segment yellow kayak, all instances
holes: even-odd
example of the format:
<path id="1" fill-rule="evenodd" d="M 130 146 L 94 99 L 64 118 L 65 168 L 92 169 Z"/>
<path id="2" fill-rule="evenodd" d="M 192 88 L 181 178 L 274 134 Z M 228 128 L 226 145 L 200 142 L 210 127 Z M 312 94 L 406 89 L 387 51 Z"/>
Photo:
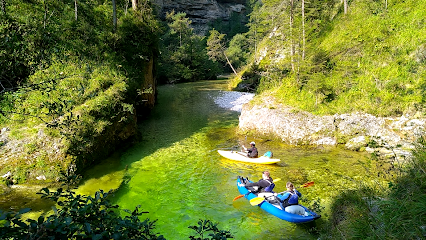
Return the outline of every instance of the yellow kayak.
<path id="1" fill-rule="evenodd" d="M 245 162 L 251 163 L 266 164 L 272 164 L 276 163 L 280 161 L 280 159 L 275 159 L 263 156 L 256 158 L 250 158 L 243 152 L 234 151 L 230 151 L 218 150 L 218 153 L 222 156 L 228 159 Z"/>

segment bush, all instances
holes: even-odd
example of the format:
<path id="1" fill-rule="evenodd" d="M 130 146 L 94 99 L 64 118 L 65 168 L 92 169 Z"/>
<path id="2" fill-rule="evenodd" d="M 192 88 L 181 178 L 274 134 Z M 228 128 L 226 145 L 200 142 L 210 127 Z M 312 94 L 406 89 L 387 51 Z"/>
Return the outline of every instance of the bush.
<path id="1" fill-rule="evenodd" d="M 152 221 L 150 219 L 140 220 L 140 216 L 146 212 L 141 211 L 139 206 L 132 211 L 124 210 L 128 215 L 122 218 L 119 213 L 119 206 L 110 203 L 107 199 L 111 192 L 106 193 L 101 190 L 95 193 L 94 197 L 77 195 L 72 190 L 60 188 L 53 192 L 44 187 L 40 192 L 43 198 L 47 198 L 53 200 L 59 208 L 53 207 L 54 213 L 47 216 L 40 216 L 37 220 L 29 219 L 25 221 L 21 220 L 21 215 L 30 211 L 30 208 L 23 209 L 16 213 L 0 211 L 0 235 L 6 239 L 135 239 L 158 240 L 166 239 L 160 234 L 155 232 L 155 226 L 156 220 Z M 193 240 L 216 239 L 224 239 L 233 238 L 229 231 L 219 230 L 215 224 L 209 220 L 200 220 L 197 226 L 191 226 L 189 227 L 197 232 L 197 235 L 188 237 Z M 211 238 L 203 237 L 207 232 Z"/>

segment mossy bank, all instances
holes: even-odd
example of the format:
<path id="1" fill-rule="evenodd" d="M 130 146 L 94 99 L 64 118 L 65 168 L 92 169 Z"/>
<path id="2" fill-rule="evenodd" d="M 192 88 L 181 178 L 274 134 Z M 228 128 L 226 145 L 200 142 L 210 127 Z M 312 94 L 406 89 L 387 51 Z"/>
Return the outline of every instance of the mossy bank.
<path id="1" fill-rule="evenodd" d="M 27 183 L 36 184 L 56 182 L 62 171 L 66 174 L 80 173 L 88 166 L 107 156 L 138 134 L 136 128 L 138 118 L 148 114 L 155 104 L 157 83 L 155 71 L 155 65 L 159 55 L 158 45 L 160 29 L 158 21 L 150 4 L 139 5 L 130 9 L 113 5 L 108 1 L 84 1 L 75 6 L 58 1 L 19 1 L 11 0 L 4 6 L 0 19 L 0 37 L 6 41 L 1 43 L 0 64 L 0 177 L 7 184 Z"/>

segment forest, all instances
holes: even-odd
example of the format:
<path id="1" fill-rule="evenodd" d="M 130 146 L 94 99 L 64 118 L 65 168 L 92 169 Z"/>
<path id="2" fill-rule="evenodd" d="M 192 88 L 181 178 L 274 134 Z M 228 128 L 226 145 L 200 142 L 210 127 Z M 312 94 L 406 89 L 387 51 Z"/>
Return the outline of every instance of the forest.
<path id="1" fill-rule="evenodd" d="M 222 74 L 228 74 L 232 77 L 228 86 L 232 90 L 255 92 L 258 98 L 272 95 L 278 102 L 319 115 L 331 115 L 337 113 L 363 112 L 378 116 L 399 116 L 405 114 L 425 117 L 426 66 L 426 0 L 246 0 L 247 19 L 244 25 L 240 20 L 226 26 L 219 21 L 211 23 L 207 36 L 198 35 L 191 26 L 190 16 L 182 12 L 169 12 L 162 20 L 151 0 L 0 0 L 0 132 L 16 142 L 14 155 L 4 139 L 0 137 L 0 157 L 9 161 L 0 160 L 0 176 L 14 171 L 13 180 L 0 179 L 5 185 L 34 182 L 41 173 L 50 182 L 54 182 L 65 171 L 68 177 L 78 175 L 86 167 L 108 155 L 121 144 L 136 136 L 137 119 L 146 116 L 155 105 L 156 85 L 215 79 Z M 316 232 L 324 239 L 385 239 L 426 237 L 425 219 L 412 217 L 426 215 L 425 154 L 425 143 L 420 140 L 413 161 L 405 166 L 397 166 L 401 176 L 386 189 L 388 198 L 379 205 L 384 210 L 380 216 L 369 216 L 370 207 L 361 200 L 366 195 L 379 195 L 371 189 L 361 187 L 358 191 L 348 191 L 335 201 L 336 211 L 330 222 Z M 82 234 L 98 239 L 105 237 L 118 239 L 114 232 L 129 237 L 132 233 L 107 228 L 92 232 L 82 218 L 71 224 L 66 211 L 88 211 L 84 204 L 76 208 L 64 208 L 57 216 L 27 223 L 19 220 L 20 214 L 2 213 L 0 220 L 6 223 L 0 232 L 15 240 L 31 231 L 36 237 L 65 233 L 50 227 L 73 229 L 67 237 L 84 238 Z M 83 199 L 69 191 L 53 193 L 45 189 L 44 196 L 68 207 L 74 202 L 84 202 L 97 210 L 116 207 L 104 202 L 107 194 L 99 193 L 95 200 Z M 144 230 L 146 239 L 162 239 L 157 235 L 152 233 L 154 222 L 140 222 L 138 218 L 141 214 L 137 208 L 123 224 Z M 229 232 L 219 230 L 214 223 L 200 221 L 200 226 L 206 225 L 217 236 L 230 237 Z M 59 196 L 68 197 L 68 201 L 60 202 Z M 116 224 L 112 214 L 110 224 Z"/>

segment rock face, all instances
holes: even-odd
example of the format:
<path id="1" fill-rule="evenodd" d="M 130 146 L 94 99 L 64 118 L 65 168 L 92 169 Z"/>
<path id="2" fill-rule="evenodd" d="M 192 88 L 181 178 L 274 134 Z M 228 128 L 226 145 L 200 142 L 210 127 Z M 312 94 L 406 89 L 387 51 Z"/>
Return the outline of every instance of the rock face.
<path id="1" fill-rule="evenodd" d="M 239 121 L 239 127 L 242 132 L 253 132 L 277 137 L 286 142 L 293 145 L 304 144 L 331 145 L 344 144 L 349 150 L 365 150 L 369 152 L 375 152 L 379 155 L 385 156 L 389 155 L 402 157 L 406 157 L 410 155 L 410 150 L 413 148 L 417 138 L 424 134 L 426 125 L 426 119 L 417 119 L 412 116 L 390 117 L 376 117 L 372 115 L 360 113 L 346 114 L 338 114 L 330 116 L 318 116 L 305 112 L 295 110 L 278 104 L 272 98 L 264 100 L 263 104 L 252 106 L 248 104 L 243 106 Z"/>
<path id="2" fill-rule="evenodd" d="M 196 33 L 204 35 L 207 33 L 208 28 L 208 24 L 212 22 L 217 19 L 220 19 L 222 21 L 230 21 L 231 15 L 232 13 L 236 13 L 244 15 L 246 9 L 245 5 L 247 1 L 245 0 L 154 0 L 153 2 L 160 14 L 163 18 L 167 12 L 175 11 L 176 12 L 185 12 L 187 16 L 192 22 L 192 26 Z"/>

